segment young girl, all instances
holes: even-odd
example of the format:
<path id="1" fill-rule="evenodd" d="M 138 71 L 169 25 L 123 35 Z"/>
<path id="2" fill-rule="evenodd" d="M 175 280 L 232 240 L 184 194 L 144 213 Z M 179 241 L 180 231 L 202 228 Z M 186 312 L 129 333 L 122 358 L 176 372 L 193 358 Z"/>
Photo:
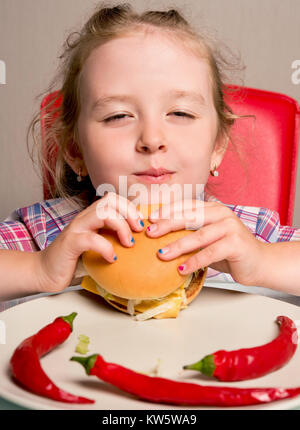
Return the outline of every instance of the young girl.
<path id="1" fill-rule="evenodd" d="M 158 257 L 167 260 L 194 250 L 200 250 L 177 269 L 184 275 L 208 265 L 226 278 L 248 286 L 256 285 L 300 296 L 300 287 L 296 281 L 297 269 L 291 262 L 299 253 L 300 230 L 280 226 L 278 214 L 266 209 L 224 205 L 205 192 L 203 204 L 198 206 L 196 184 L 206 184 L 209 174 L 215 175 L 225 153 L 232 125 L 236 117 L 224 101 L 222 72 L 218 58 L 210 39 L 196 33 L 177 11 L 136 13 L 126 4 L 111 8 L 98 8 L 72 43 L 68 38 L 66 49 L 62 56 L 61 83 L 62 104 L 56 109 L 56 118 L 53 124 L 53 103 L 58 101 L 59 93 L 52 101 L 52 114 L 44 116 L 43 121 L 50 126 L 47 139 L 50 155 L 55 153 L 56 163 L 53 167 L 44 156 L 41 138 L 35 140 L 40 149 L 42 171 L 53 175 L 55 187 L 52 198 L 17 210 L 0 225 L 0 287 L 1 309 L 5 309 L 5 300 L 30 294 L 62 291 L 71 284 L 80 255 L 87 250 L 99 252 L 112 265 L 117 257 L 111 244 L 98 233 L 99 228 L 106 227 L 115 230 L 121 243 L 127 247 L 134 246 L 131 233 L 144 231 L 142 217 L 133 201 L 135 196 L 123 196 L 118 187 L 120 177 L 126 177 L 128 189 L 136 184 L 143 185 L 148 191 L 153 184 L 179 185 L 192 184 L 194 192 L 188 202 L 190 208 L 182 218 L 176 217 L 179 201 L 174 197 L 169 206 L 171 210 L 169 219 L 150 215 L 151 228 L 145 232 L 153 238 L 173 230 L 186 228 L 188 215 L 202 213 L 204 220 L 192 234 L 158 251 Z M 99 200 L 96 191 L 101 184 L 109 184 L 117 191 L 107 193 Z M 38 115 L 32 122 L 32 131 L 39 120 Z M 100 200 L 103 216 L 98 216 Z"/>

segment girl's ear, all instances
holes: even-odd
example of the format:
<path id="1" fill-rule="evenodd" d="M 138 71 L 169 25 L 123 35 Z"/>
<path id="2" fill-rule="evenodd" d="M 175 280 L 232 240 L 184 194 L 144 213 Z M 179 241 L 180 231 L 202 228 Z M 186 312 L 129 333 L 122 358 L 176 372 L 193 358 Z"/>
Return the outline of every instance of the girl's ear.
<path id="1" fill-rule="evenodd" d="M 221 136 L 216 140 L 214 149 L 212 153 L 211 160 L 211 164 L 210 169 L 211 171 L 219 167 L 227 150 L 229 138 L 224 136 Z"/>
<path id="2" fill-rule="evenodd" d="M 72 139 L 66 148 L 66 150 L 64 154 L 64 158 L 66 162 L 72 169 L 77 175 L 80 169 L 81 171 L 81 176 L 87 176 L 88 174 L 83 158 L 83 157 L 76 143 Z"/>

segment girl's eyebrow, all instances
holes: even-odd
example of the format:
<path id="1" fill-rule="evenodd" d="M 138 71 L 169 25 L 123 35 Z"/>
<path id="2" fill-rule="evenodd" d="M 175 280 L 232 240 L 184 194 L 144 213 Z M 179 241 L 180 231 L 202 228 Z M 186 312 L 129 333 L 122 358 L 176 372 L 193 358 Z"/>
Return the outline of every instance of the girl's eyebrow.
<path id="1" fill-rule="evenodd" d="M 196 91 L 190 91 L 174 89 L 165 93 L 165 96 L 171 99 L 189 99 L 192 101 L 200 104 L 206 106 L 206 101 L 202 94 Z M 136 100 L 135 96 L 123 94 L 109 95 L 104 95 L 100 97 L 96 100 L 92 106 L 92 111 L 102 107 L 107 104 L 116 101 L 127 101 L 132 102 Z"/>

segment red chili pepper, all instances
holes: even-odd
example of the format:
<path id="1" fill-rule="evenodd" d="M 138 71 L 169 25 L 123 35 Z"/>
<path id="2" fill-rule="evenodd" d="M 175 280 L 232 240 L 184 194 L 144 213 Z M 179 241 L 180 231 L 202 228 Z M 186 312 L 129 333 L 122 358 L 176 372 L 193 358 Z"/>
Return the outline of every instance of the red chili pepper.
<path id="1" fill-rule="evenodd" d="M 241 406 L 258 404 L 295 397 L 300 394 L 300 387 L 287 389 L 283 388 L 238 388 L 210 386 L 204 386 L 192 383 L 180 382 L 158 377 L 153 377 L 135 372 L 125 367 L 112 363 L 106 363 L 100 354 L 95 354 L 88 357 L 72 357 L 71 360 L 81 363 L 84 367 L 88 375 L 95 375 L 100 379 L 117 387 L 142 399 L 153 402 L 187 406 L 198 406 L 202 405 L 211 406 Z"/>
<path id="2" fill-rule="evenodd" d="M 185 369 L 197 370 L 208 376 L 212 376 L 221 381 L 238 381 L 256 378 L 263 376 L 280 368 L 290 360 L 296 351 L 298 339 L 297 329 L 293 321 L 289 318 L 285 316 L 278 316 L 276 320 L 280 327 L 280 331 L 277 337 L 272 341 L 259 347 L 247 348 L 232 351 L 220 350 L 206 356 L 201 360 L 193 364 L 184 366 Z"/>
<path id="3" fill-rule="evenodd" d="M 53 322 L 44 327 L 35 334 L 27 338 L 17 347 L 12 356 L 10 362 L 11 370 L 14 377 L 19 382 L 25 387 L 36 394 L 56 400 L 71 403 L 94 403 L 94 401 L 86 398 L 73 395 L 57 387 L 46 374 L 42 368 L 40 362 L 40 358 L 53 349 L 65 341 L 73 330 L 72 322 L 77 314 L 75 312 L 70 315 L 56 318 Z"/>

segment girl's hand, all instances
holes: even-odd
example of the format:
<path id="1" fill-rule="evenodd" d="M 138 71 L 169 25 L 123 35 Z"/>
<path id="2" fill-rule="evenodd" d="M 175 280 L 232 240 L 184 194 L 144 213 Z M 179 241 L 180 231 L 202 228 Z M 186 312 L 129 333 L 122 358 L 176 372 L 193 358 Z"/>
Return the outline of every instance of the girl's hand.
<path id="1" fill-rule="evenodd" d="M 77 215 L 73 219 L 47 248 L 39 252 L 40 262 L 39 268 L 40 288 L 41 292 L 57 292 L 62 290 L 69 286 L 76 268 L 79 257 L 85 251 L 91 250 L 99 253 L 110 263 L 114 263 L 115 252 L 111 243 L 98 233 L 98 229 L 105 227 L 113 230 L 117 232 L 121 244 L 127 247 L 133 246 L 132 235 L 132 230 L 138 232 L 143 230 L 144 225 L 135 205 L 124 197 L 111 192 L 106 194 L 100 199 L 96 201 Z"/>
<path id="2" fill-rule="evenodd" d="M 162 209 L 149 215 L 149 219 L 152 225 L 147 228 L 146 232 L 149 237 L 159 237 L 169 232 L 184 229 L 196 230 L 195 232 L 166 246 L 156 254 L 163 260 L 171 260 L 179 256 L 201 248 L 199 252 L 190 257 L 183 265 L 184 269 L 178 272 L 182 274 L 188 274 L 207 266 L 219 271 L 230 273 L 236 282 L 246 285 L 258 285 L 259 280 L 263 278 L 263 255 L 266 244 L 257 240 L 247 227 L 243 224 L 233 211 L 222 204 L 215 202 L 205 202 L 197 200 L 184 200 L 184 210 L 180 210 L 181 202 L 175 202 L 170 205 L 164 205 L 164 213 Z"/>

